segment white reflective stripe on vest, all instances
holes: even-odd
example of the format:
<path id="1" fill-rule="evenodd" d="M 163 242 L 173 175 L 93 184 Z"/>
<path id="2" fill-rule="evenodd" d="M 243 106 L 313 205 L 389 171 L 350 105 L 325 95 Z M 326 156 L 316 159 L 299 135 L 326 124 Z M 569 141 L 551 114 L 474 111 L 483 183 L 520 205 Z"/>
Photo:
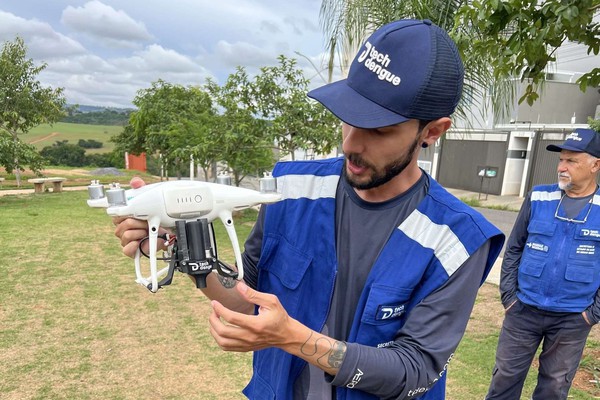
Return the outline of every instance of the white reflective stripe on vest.
<path id="1" fill-rule="evenodd" d="M 600 195 L 596 195 L 598 194 L 594 195 L 592 203 L 595 205 L 600 205 Z"/>
<path id="2" fill-rule="evenodd" d="M 277 191 L 282 194 L 284 199 L 293 199 L 306 198 L 314 200 L 321 198 L 335 198 L 337 186 L 339 179 L 339 175 L 320 176 L 312 175 L 287 175 L 277 178 Z"/>
<path id="3" fill-rule="evenodd" d="M 451 230 L 448 225 L 440 225 L 433 222 L 428 217 L 417 210 L 412 213 L 406 218 L 398 228 L 413 240 L 417 242 L 424 247 L 432 249 L 436 257 L 440 262 L 448 275 L 450 276 L 469 258 L 469 254 L 459 239 Z"/>
<path id="4" fill-rule="evenodd" d="M 560 200 L 563 194 L 559 191 L 550 192 L 540 191 L 534 191 L 531 195 L 531 201 L 549 201 Z"/>

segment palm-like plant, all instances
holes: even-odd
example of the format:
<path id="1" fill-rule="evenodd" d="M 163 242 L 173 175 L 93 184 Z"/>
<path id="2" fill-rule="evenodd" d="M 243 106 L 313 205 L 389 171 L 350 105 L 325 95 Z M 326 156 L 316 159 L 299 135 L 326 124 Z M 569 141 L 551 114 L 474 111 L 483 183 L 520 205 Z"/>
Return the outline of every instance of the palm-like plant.
<path id="1" fill-rule="evenodd" d="M 345 76 L 352 60 L 362 42 L 376 29 L 385 24 L 401 18 L 428 19 L 450 33 L 458 44 L 465 67 L 465 91 L 476 97 L 483 98 L 490 86 L 498 87 L 490 70 L 488 61 L 482 55 L 470 51 L 466 39 L 470 34 L 468 26 L 464 26 L 459 29 L 454 29 L 457 11 L 468 0 L 409 0 L 405 1 L 393 0 L 323 0 L 321 7 L 321 25 L 326 37 L 328 54 L 329 79 L 332 80 L 335 67 L 335 60 L 339 60 L 340 75 Z M 466 116 L 468 111 L 461 100 L 456 112 L 458 117 L 465 120 L 469 120 Z M 510 86 L 505 85 L 503 90 L 495 93 L 505 97 L 511 94 Z"/>
<path id="2" fill-rule="evenodd" d="M 486 106 L 491 106 L 496 117 L 504 117 L 509 113 L 516 97 L 518 80 L 528 83 L 519 102 L 527 101 L 530 105 L 539 97 L 537 93 L 544 81 L 547 68 L 555 59 L 555 50 L 567 41 L 577 42 L 588 47 L 588 54 L 600 53 L 600 24 L 597 17 L 600 10 L 600 0 L 581 0 L 574 2 L 559 0 L 492 0 L 488 1 L 458 0 L 322 0 L 321 11 L 321 24 L 326 36 L 329 58 L 328 62 L 331 80 L 335 59 L 340 61 L 341 72 L 344 77 L 358 47 L 373 30 L 391 21 L 404 18 L 428 19 L 447 31 L 457 44 L 465 66 L 465 94 L 456 112 L 459 118 L 469 121 L 465 98 L 490 99 L 482 102 L 482 113 L 487 113 Z M 578 80 L 581 90 L 600 85 L 600 68 L 594 68 Z"/>

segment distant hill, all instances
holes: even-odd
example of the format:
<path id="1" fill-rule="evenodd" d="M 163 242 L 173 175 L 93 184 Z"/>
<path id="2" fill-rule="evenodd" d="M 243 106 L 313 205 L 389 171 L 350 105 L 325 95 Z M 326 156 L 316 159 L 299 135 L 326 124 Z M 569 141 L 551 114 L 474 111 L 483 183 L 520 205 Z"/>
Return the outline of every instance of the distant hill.
<path id="1" fill-rule="evenodd" d="M 119 112 L 125 113 L 126 112 L 130 112 L 134 110 L 133 108 L 106 107 L 105 106 L 83 105 L 71 104 L 67 104 L 67 108 L 73 109 L 80 113 L 97 112 L 101 112 L 107 110 L 113 110 Z"/>
<path id="2" fill-rule="evenodd" d="M 129 119 L 130 113 L 135 109 L 113 108 L 93 106 L 70 106 L 68 110 L 68 115 L 61 120 L 61 122 L 95 125 L 108 125 L 125 126 Z"/>

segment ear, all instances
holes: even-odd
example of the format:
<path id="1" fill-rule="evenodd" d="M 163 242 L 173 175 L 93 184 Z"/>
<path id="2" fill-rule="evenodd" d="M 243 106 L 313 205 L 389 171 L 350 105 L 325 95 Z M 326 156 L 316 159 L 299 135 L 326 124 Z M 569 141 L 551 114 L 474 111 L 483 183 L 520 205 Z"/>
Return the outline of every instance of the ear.
<path id="1" fill-rule="evenodd" d="M 446 117 L 441 118 L 437 119 L 430 122 L 423 128 L 422 133 L 422 143 L 430 146 L 434 144 L 450 127 L 452 122 L 450 118 Z"/>
<path id="2" fill-rule="evenodd" d="M 593 165 L 592 166 L 592 171 L 594 174 L 599 172 L 600 170 L 600 158 L 596 158 Z"/>

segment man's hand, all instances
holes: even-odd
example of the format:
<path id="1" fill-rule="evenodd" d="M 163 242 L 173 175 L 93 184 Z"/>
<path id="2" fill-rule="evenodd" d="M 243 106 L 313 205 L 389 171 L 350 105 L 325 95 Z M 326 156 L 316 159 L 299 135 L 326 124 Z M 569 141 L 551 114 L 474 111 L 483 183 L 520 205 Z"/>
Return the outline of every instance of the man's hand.
<path id="1" fill-rule="evenodd" d="M 241 282 L 236 285 L 236 290 L 245 301 L 258 306 L 258 315 L 248 315 L 232 311 L 217 301 L 212 301 L 213 311 L 209 318 L 211 334 L 217 343 L 223 350 L 243 352 L 259 350 L 269 347 L 277 347 L 310 363 L 332 375 L 336 375 L 344 359 L 347 347 L 345 343 L 326 336 L 313 330 L 290 317 L 276 296 L 259 292 L 250 288 L 245 283 Z"/>
<path id="2" fill-rule="evenodd" d="M 231 311 L 216 300 L 212 301 L 213 311 L 209 317 L 210 331 L 217 343 L 223 350 L 243 352 L 258 350 L 270 347 L 282 347 L 291 339 L 289 330 L 293 320 L 288 315 L 276 296 L 259 292 L 250 288 L 244 282 L 240 282 L 236 285 L 236 289 L 247 302 L 258 305 L 258 315 L 249 315 Z"/>
<path id="3" fill-rule="evenodd" d="M 590 321 L 587 315 L 585 309 L 582 313 L 582 315 L 587 324 L 591 326 L 593 325 Z"/>
<path id="4" fill-rule="evenodd" d="M 508 312 L 518 300 L 514 300 L 505 310 L 505 312 Z"/>
<path id="5" fill-rule="evenodd" d="M 139 220 L 128 217 L 114 217 L 112 222 L 116 225 L 115 232 L 115 236 L 119 238 L 123 253 L 129 257 L 133 258 L 135 255 L 141 240 L 148 236 L 148 225 L 147 221 Z M 135 177 L 131 179 L 130 184 L 133 189 L 139 188 L 145 185 L 145 183 L 140 177 Z M 147 254 L 149 247 L 147 241 L 142 248 Z M 167 249 L 159 240 L 158 245 L 158 249 Z M 159 234 L 170 233 L 163 229 L 159 229 Z"/>

